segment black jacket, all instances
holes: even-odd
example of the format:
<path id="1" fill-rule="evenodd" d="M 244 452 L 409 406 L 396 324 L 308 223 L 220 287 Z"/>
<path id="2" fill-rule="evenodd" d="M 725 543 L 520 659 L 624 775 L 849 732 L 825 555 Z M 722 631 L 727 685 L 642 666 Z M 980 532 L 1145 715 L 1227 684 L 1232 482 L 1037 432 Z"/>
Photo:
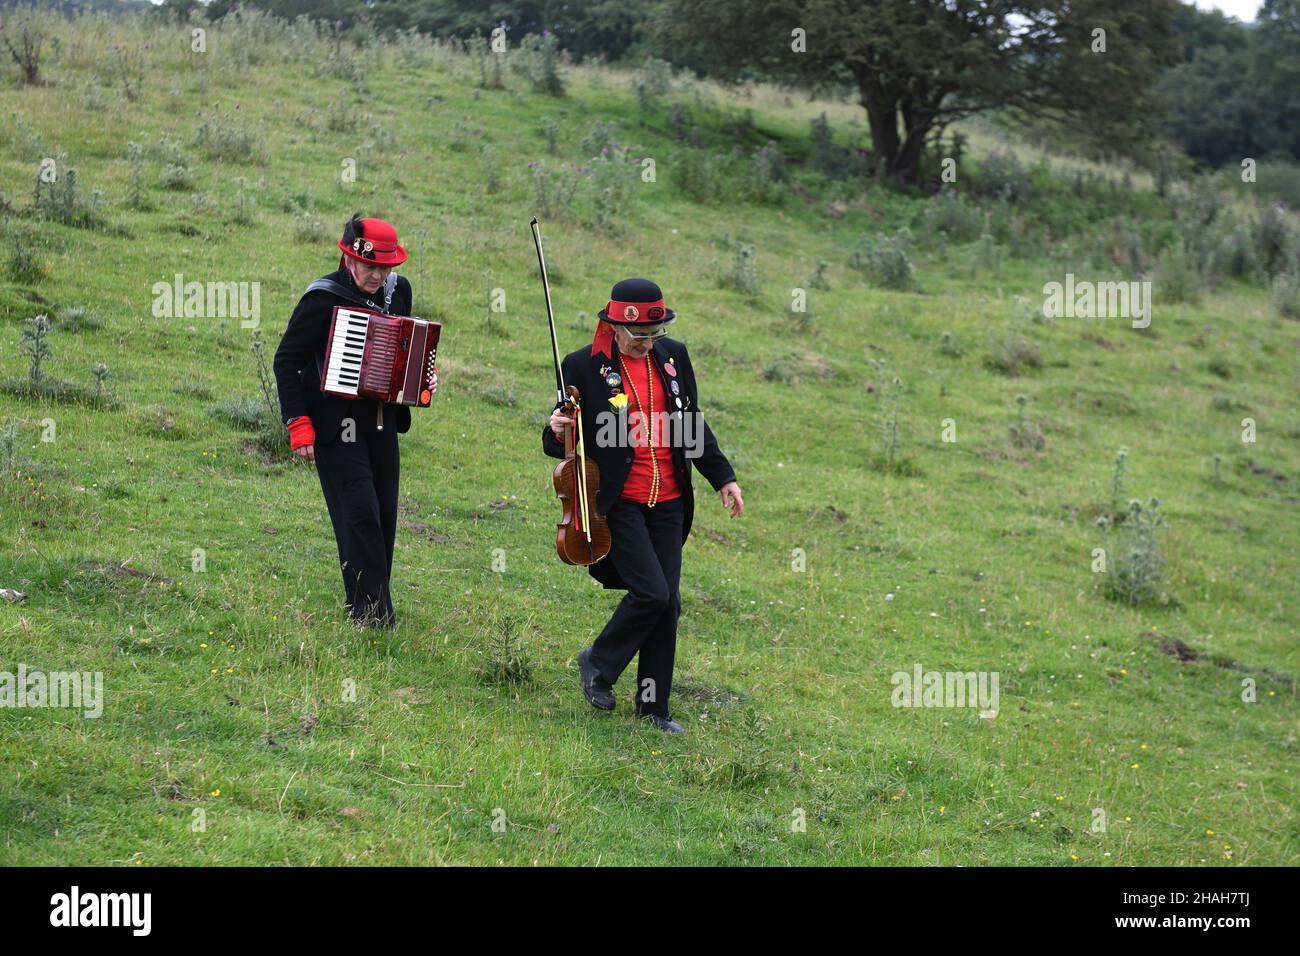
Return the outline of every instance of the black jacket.
<path id="1" fill-rule="evenodd" d="M 374 428 L 377 417 L 375 401 L 323 394 L 320 385 L 333 306 L 358 304 L 324 290 L 305 293 L 294 310 L 277 350 L 273 364 L 283 421 L 287 423 L 302 415 L 310 417 L 318 444 L 328 444 L 337 438 L 343 418 L 352 418 L 359 428 Z M 388 310 L 393 315 L 410 316 L 412 293 L 408 280 L 399 275 Z M 409 406 L 385 403 L 385 428 L 401 433 L 409 432 L 411 417 Z M 370 298 L 358 288 L 345 267 L 325 277 L 347 286 L 363 299 Z"/>
<path id="2" fill-rule="evenodd" d="M 590 344 L 567 355 L 561 363 L 565 385 L 577 387 L 582 405 L 585 446 L 588 457 L 595 461 L 600 471 L 600 490 L 595 505 L 598 514 L 605 515 L 619 498 L 633 462 L 633 450 L 627 442 L 628 421 L 627 411 L 633 408 L 631 400 L 619 415 L 609 401 L 614 394 L 625 392 L 626 382 L 611 387 L 601 372 L 603 365 L 621 376 L 616 345 L 613 359 L 591 354 Z M 716 491 L 736 479 L 733 468 L 721 451 L 701 411 L 695 377 L 685 344 L 665 337 L 654 343 L 652 361 L 677 424 L 676 435 L 691 438 L 700 455 L 688 458 L 684 441 L 674 441 L 673 460 L 684 508 L 683 543 L 689 534 L 693 518 L 692 462 Z M 590 574 L 608 588 L 626 588 L 608 558 L 588 567 Z M 556 438 L 547 423 L 542 432 L 543 451 L 551 457 L 563 458 L 563 443 Z M 597 441 L 604 424 L 606 435 L 615 434 L 618 443 Z M 682 429 L 685 416 L 691 416 L 690 431 Z M 677 374 L 664 371 L 670 363 Z M 671 391 L 675 382 L 678 392 Z"/>

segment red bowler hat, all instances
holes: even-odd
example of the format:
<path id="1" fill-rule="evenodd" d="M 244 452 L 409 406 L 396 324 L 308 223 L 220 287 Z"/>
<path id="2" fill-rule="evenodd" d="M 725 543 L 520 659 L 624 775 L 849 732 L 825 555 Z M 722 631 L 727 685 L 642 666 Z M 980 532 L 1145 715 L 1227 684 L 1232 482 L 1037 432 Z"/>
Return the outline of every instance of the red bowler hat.
<path id="1" fill-rule="evenodd" d="M 602 353 L 610 357 L 613 338 L 613 325 L 631 326 L 638 325 L 658 325 L 673 321 L 676 317 L 675 311 L 665 308 L 662 291 L 656 283 L 646 279 L 630 278 L 618 282 L 612 289 L 609 302 L 598 314 L 599 321 L 592 347 L 592 356 Z"/>
<path id="2" fill-rule="evenodd" d="M 398 242 L 396 230 L 393 225 L 381 219 L 368 218 L 362 219 L 355 214 L 345 226 L 343 237 L 338 244 L 344 256 L 372 266 L 391 267 L 401 264 L 407 257 L 406 251 Z M 344 266 L 344 259 L 341 255 L 339 266 Z"/>

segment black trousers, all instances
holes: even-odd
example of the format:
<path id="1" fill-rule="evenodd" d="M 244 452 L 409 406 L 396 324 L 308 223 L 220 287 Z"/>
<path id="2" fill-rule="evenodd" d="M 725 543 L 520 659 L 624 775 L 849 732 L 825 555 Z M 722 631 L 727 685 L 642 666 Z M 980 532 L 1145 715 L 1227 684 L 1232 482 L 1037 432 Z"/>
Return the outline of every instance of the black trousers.
<path id="1" fill-rule="evenodd" d="M 370 416 L 358 414 L 354 441 L 338 440 L 315 448 L 316 466 L 335 535 L 349 613 L 354 619 L 393 627 L 396 623 L 390 586 L 397 518 L 399 459 L 397 432 L 390 427 L 377 431 Z"/>
<path id="2" fill-rule="evenodd" d="M 627 501 L 618 501 L 605 516 L 611 531 L 612 545 L 608 560 L 612 561 L 629 589 L 593 645 L 591 660 L 601 677 L 612 686 L 632 660 L 639 653 L 635 699 L 637 712 L 669 716 L 668 702 L 671 689 L 675 656 L 677 625 L 681 607 L 679 588 L 682 550 L 683 499 L 679 498 L 657 504 L 654 508 Z"/>

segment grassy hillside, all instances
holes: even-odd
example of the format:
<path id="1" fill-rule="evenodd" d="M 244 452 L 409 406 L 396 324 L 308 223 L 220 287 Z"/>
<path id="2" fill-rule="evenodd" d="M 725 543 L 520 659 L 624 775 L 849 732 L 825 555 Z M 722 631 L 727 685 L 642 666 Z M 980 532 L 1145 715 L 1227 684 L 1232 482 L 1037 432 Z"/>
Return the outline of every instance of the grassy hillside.
<path id="1" fill-rule="evenodd" d="M 1257 279 L 1222 278 L 1158 300 L 1148 330 L 1121 319 L 1043 319 L 1042 285 L 1066 274 L 1128 281 L 1141 255 L 1155 261 L 1158 293 L 1180 225 L 1155 193 L 1029 166 L 1018 184 L 1032 196 L 975 199 L 957 209 L 818 170 L 810 122 L 825 112 L 841 147 L 863 126 L 857 109 L 764 89 L 730 92 L 681 80 L 658 92 L 626 70 L 566 68 L 567 96 L 549 97 L 499 61 L 414 42 L 359 51 L 257 19 L 208 29 L 206 53 L 192 53 L 189 30 L 86 20 L 60 25 L 43 88 L 0 87 L 6 274 L 0 277 L 0 424 L 17 430 L 0 466 L 0 583 L 29 595 L 0 609 L 0 669 L 103 671 L 107 703 L 99 720 L 61 709 L 0 711 L 0 864 L 633 863 L 1183 865 L 1292 864 L 1300 861 L 1296 810 L 1300 425 L 1296 423 L 1297 330 Z M 696 528 L 686 550 L 674 712 L 690 733 L 670 739 L 631 720 L 629 677 L 614 715 L 595 713 L 579 695 L 575 659 L 617 602 L 552 553 L 557 507 L 538 437 L 554 392 L 545 317 L 527 221 L 542 216 L 563 350 L 586 343 L 613 281 L 642 274 L 662 284 L 700 377 L 704 408 L 746 491 L 747 515 L 733 522 L 701 481 Z M 337 231 L 353 210 L 393 219 L 408 250 L 417 314 L 443 321 L 441 393 L 402 439 L 403 501 L 395 563 L 396 634 L 359 633 L 344 624 L 335 549 L 315 473 L 284 455 L 260 401 L 253 333 L 233 317 L 156 318 L 155 282 L 260 282 L 261 337 L 270 353 L 306 283 L 335 267 Z M 891 674 L 925 670 L 999 672 L 1001 710 L 893 708 Z M 1128 547 L 1127 500 L 1156 498 L 1168 524 L 1155 534 L 1164 566 L 1152 599 L 1134 606 L 1106 595 Z M 917 291 L 885 289 L 851 258 L 906 226 Z M 23 322 L 41 312 L 54 322 L 43 390 L 24 391 Z M 40 191 L 35 177 L 44 157 L 76 170 L 76 193 Z M 599 119 L 630 152 L 599 161 Z M 996 171 L 971 156 L 957 181 L 990 184 Z M 1111 574 L 1092 573 L 1096 547 L 1109 548 Z M 791 313 L 793 289 L 807 290 L 808 313 Z M 491 289 L 505 290 L 505 312 L 489 312 Z M 1258 440 L 1242 443 L 1242 419 L 1254 419 Z M 109 368 L 99 398 L 90 367 Z"/>

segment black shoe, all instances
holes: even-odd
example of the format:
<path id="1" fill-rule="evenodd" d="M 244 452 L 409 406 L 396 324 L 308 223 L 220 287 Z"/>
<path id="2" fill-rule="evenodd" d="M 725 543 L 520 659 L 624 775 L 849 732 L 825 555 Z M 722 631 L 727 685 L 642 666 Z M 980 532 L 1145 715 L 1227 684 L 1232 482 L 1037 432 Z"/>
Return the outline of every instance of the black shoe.
<path id="1" fill-rule="evenodd" d="M 579 666 L 582 689 L 585 697 L 593 707 L 607 711 L 615 709 L 615 695 L 612 688 L 600 678 L 595 668 L 590 662 L 591 648 L 586 648 L 579 652 L 577 659 Z"/>
<path id="2" fill-rule="evenodd" d="M 674 734 L 681 734 L 685 732 L 684 728 L 676 721 L 670 717 L 666 717 L 655 714 L 649 713 L 637 715 L 642 719 L 648 720 L 658 729 L 665 733 Z"/>

